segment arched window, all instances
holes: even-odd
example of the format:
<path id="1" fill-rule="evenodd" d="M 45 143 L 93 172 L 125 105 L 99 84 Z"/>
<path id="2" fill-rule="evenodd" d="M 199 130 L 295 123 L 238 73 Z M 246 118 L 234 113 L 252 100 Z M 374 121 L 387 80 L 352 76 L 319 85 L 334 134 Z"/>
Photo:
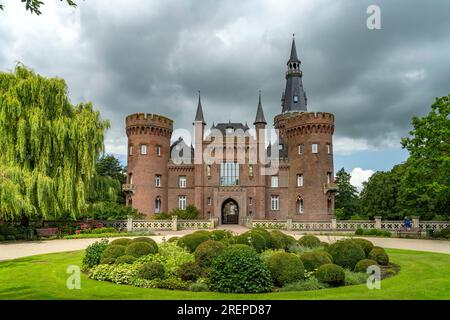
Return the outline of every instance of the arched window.
<path id="1" fill-rule="evenodd" d="M 159 196 L 157 196 L 155 200 L 155 213 L 160 213 L 161 211 L 161 200 Z"/>

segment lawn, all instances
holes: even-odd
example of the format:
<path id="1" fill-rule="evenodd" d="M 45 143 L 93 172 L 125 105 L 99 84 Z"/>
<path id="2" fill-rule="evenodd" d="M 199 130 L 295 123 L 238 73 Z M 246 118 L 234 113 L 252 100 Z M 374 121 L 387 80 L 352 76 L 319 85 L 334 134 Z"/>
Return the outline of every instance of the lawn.
<path id="1" fill-rule="evenodd" d="M 450 255 L 424 252 L 390 249 L 388 252 L 393 262 L 401 266 L 401 272 L 394 277 L 383 280 L 380 290 L 370 290 L 364 285 L 352 286 L 305 292 L 281 292 L 261 294 L 226 294 L 206 292 L 173 291 L 167 290 L 140 288 L 97 281 L 89 279 L 83 274 L 81 280 L 81 290 L 67 290 L 66 285 L 66 268 L 70 265 L 81 265 L 83 251 L 61 253 L 42 255 L 18 259 L 4 262 L 0 262 L 0 299 L 395 299 L 450 299 Z"/>

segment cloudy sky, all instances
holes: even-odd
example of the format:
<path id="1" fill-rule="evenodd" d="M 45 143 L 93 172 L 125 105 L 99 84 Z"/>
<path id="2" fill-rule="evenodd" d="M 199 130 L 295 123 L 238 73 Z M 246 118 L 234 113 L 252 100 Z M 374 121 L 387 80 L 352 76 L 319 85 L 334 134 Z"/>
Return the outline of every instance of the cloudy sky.
<path id="1" fill-rule="evenodd" d="M 70 8 L 56 0 L 47 0 L 41 16 L 31 15 L 19 0 L 0 0 L 6 9 L 0 15 L 0 71 L 9 71 L 19 61 L 45 76 L 58 76 L 67 80 L 72 102 L 91 101 L 112 124 L 106 143 L 107 153 L 126 154 L 125 115 L 137 112 L 161 113 L 175 120 L 175 127 L 191 130 L 196 106 L 197 90 L 201 90 L 205 117 L 208 124 L 232 121 L 253 123 L 256 111 L 258 90 L 262 90 L 264 112 L 269 122 L 281 111 L 280 100 L 285 83 L 284 76 L 293 32 L 296 36 L 297 50 L 302 64 L 304 89 L 308 95 L 308 110 L 333 112 L 336 116 L 335 143 L 335 170 L 343 167 L 353 174 L 352 181 L 357 186 L 375 170 L 386 170 L 406 159 L 407 153 L 400 148 L 399 140 L 409 132 L 411 116 L 426 114 L 435 97 L 450 94 L 450 2 L 443 0 L 355 1 L 317 0 L 312 1 L 248 0 L 225 1 L 209 0 L 96 0 L 78 1 L 78 9 Z M 377 4 L 381 10 L 381 30 L 369 30 L 366 25 L 367 6 Z"/>

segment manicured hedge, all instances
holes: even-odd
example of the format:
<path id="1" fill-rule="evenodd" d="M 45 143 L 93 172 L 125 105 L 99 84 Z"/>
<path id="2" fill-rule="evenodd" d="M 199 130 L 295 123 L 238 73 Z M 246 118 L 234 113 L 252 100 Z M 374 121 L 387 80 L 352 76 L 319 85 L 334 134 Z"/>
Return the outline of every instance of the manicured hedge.
<path id="1" fill-rule="evenodd" d="M 318 268 L 322 265 L 326 264 L 330 264 L 333 262 L 330 254 L 324 251 L 320 251 L 319 250 L 315 251 L 305 252 L 299 256 L 303 264 L 306 271 L 313 271 Z"/>
<path id="2" fill-rule="evenodd" d="M 360 260 L 356 265 L 354 269 L 355 272 L 366 272 L 368 267 L 372 265 L 378 265 L 378 264 L 375 260 L 369 259 L 362 259 L 364 260 Z"/>
<path id="3" fill-rule="evenodd" d="M 163 279 L 165 275 L 165 272 L 164 267 L 161 263 L 157 262 L 148 262 L 141 265 L 138 271 L 138 276 L 141 278 L 149 280 L 156 279 Z"/>
<path id="4" fill-rule="evenodd" d="M 389 263 L 389 257 L 385 250 L 383 248 L 379 247 L 374 247 L 370 253 L 369 255 L 369 259 L 375 260 L 378 264 L 383 265 L 388 265 Z"/>
<path id="5" fill-rule="evenodd" d="M 119 257 L 123 255 L 125 255 L 126 247 L 121 245 L 109 245 L 109 246 L 105 248 L 101 256 L 101 264 L 107 264 L 114 263 L 115 260 Z"/>
<path id="6" fill-rule="evenodd" d="M 195 233 L 185 235 L 180 238 L 177 243 L 180 247 L 186 248 L 190 253 L 194 252 L 199 245 L 203 242 L 209 240 L 209 235 L 204 233 L 198 232 L 193 232 Z"/>
<path id="7" fill-rule="evenodd" d="M 225 250 L 225 245 L 221 242 L 212 240 L 208 240 L 201 243 L 196 249 L 194 253 L 195 258 L 200 267 L 206 267 L 206 268 L 211 266 L 213 260 Z"/>
<path id="8" fill-rule="evenodd" d="M 112 243 L 109 244 L 114 245 L 121 245 L 126 246 L 130 243 L 131 239 L 127 238 L 118 238 L 120 239 L 116 239 L 110 242 Z"/>
<path id="9" fill-rule="evenodd" d="M 138 258 L 145 255 L 157 253 L 157 251 L 154 246 L 153 247 L 150 243 L 144 242 L 134 242 L 136 243 L 131 243 L 127 246 L 126 250 L 126 254 Z"/>
<path id="10" fill-rule="evenodd" d="M 96 265 L 100 264 L 102 257 L 102 255 L 105 250 L 108 246 L 108 240 L 104 239 L 105 240 L 98 241 L 90 245 L 86 248 L 85 254 L 83 260 L 83 268 L 91 268 Z"/>
<path id="11" fill-rule="evenodd" d="M 136 260 L 137 259 L 133 256 L 129 255 L 125 255 L 118 257 L 115 262 L 115 264 L 131 264 L 135 262 Z"/>
<path id="12" fill-rule="evenodd" d="M 267 246 L 264 237 L 259 233 L 251 231 L 247 231 L 236 237 L 236 243 L 241 244 L 245 244 L 250 246 L 254 248 L 257 252 L 261 252 L 265 250 Z"/>
<path id="13" fill-rule="evenodd" d="M 321 266 L 320 266 L 316 272 L 315 271 L 315 276 L 319 281 L 327 284 L 331 286 L 340 286 L 345 284 L 345 272 L 343 268 L 335 264 L 326 264 Z"/>
<path id="14" fill-rule="evenodd" d="M 281 231 L 277 230 L 272 230 L 271 233 L 272 245 L 274 249 L 288 249 L 288 247 L 295 244 L 296 240 L 291 236 L 287 235 Z"/>
<path id="15" fill-rule="evenodd" d="M 195 262 L 187 262 L 180 265 L 177 270 L 177 274 L 181 280 L 186 281 L 195 281 L 201 276 L 202 272 L 202 268 Z"/>
<path id="16" fill-rule="evenodd" d="M 331 254 L 334 263 L 340 266 L 348 268 L 353 270 L 357 262 L 365 258 L 365 253 L 361 246 L 352 240 L 348 239 L 344 240 L 340 240 L 330 245 L 327 251 Z"/>
<path id="17" fill-rule="evenodd" d="M 312 248 L 320 246 L 320 242 L 321 243 L 319 238 L 313 235 L 304 235 L 298 240 L 298 244 L 305 247 Z"/>
<path id="18" fill-rule="evenodd" d="M 136 243 L 146 243 L 152 246 L 154 252 L 151 253 L 155 253 L 158 252 L 158 246 L 156 242 L 151 238 L 147 237 L 138 237 L 133 239 L 127 244 L 130 245 Z"/>
<path id="19" fill-rule="evenodd" d="M 354 238 L 353 241 L 357 243 L 357 244 L 361 246 L 365 253 L 366 257 L 368 257 L 370 253 L 374 246 L 373 243 L 368 240 L 360 238 Z"/>
<path id="20" fill-rule="evenodd" d="M 282 253 L 275 253 L 267 260 L 267 264 L 270 271 L 275 284 L 279 286 L 283 286 L 286 284 L 298 281 L 304 278 L 304 267 L 299 257 L 291 253 L 284 252 Z"/>

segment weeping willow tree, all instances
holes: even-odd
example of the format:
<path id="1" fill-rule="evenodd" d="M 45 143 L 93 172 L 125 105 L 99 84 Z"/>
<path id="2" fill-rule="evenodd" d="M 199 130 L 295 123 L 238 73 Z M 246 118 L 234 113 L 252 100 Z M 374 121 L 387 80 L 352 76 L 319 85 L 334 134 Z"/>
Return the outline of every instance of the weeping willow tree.
<path id="1" fill-rule="evenodd" d="M 104 149 L 104 135 L 109 126 L 109 122 L 101 119 L 99 112 L 93 110 L 93 103 L 81 103 L 73 106 L 68 97 L 68 89 L 64 80 L 59 78 L 46 78 L 36 74 L 25 66 L 18 64 L 12 73 L 0 73 L 0 220 L 16 220 L 24 218 L 56 218 L 68 215 L 75 219 L 79 215 L 85 213 L 88 207 L 88 199 L 94 196 L 115 198 L 117 185 L 114 181 L 97 176 L 95 170 L 96 161 Z"/>

